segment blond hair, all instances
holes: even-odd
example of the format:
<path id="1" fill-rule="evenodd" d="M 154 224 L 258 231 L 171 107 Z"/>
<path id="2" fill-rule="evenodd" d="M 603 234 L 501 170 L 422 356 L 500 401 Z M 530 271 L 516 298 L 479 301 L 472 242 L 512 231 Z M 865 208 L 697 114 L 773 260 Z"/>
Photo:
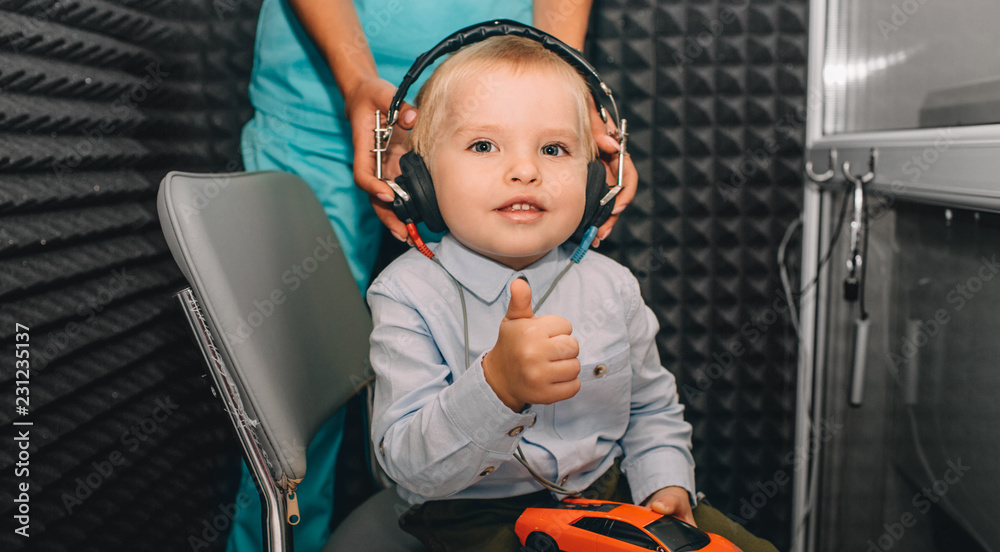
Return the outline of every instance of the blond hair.
<path id="1" fill-rule="evenodd" d="M 451 98 L 451 93 L 459 83 L 471 81 L 480 77 L 486 72 L 500 68 L 510 69 L 515 75 L 529 69 L 540 70 L 563 77 L 571 85 L 577 104 L 579 131 L 582 141 L 583 152 L 589 161 L 597 157 L 597 146 L 590 128 L 590 91 L 583 78 L 576 69 L 553 52 L 535 40 L 514 36 L 498 36 L 467 46 L 444 61 L 433 73 L 421 89 L 416 98 L 419 115 L 416 123 L 408 138 L 409 147 L 428 160 L 434 147 L 439 128 L 449 109 L 466 109 L 470 112 L 474 111 L 481 99 L 477 96 L 462 98 Z"/>

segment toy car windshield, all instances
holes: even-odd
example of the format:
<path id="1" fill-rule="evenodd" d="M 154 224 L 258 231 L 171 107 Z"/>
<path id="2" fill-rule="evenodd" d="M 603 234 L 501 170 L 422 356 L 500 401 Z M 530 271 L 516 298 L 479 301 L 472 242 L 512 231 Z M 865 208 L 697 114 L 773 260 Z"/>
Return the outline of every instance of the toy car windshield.
<path id="1" fill-rule="evenodd" d="M 664 516 L 644 526 L 645 530 L 651 533 L 673 552 L 688 552 L 698 550 L 710 544 L 711 540 L 707 534 L 698 529 L 671 516 Z"/>

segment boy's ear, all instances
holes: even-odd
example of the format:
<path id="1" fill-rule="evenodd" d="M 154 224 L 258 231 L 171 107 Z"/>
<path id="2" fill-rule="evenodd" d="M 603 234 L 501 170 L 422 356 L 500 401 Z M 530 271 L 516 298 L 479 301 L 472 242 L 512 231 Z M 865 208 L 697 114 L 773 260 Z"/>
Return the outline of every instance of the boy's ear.
<path id="1" fill-rule="evenodd" d="M 585 231 L 591 226 L 600 226 L 610 217 L 615 203 L 613 199 L 604 205 L 600 205 L 600 201 L 607 193 L 609 188 L 606 183 L 606 170 L 604 164 L 599 160 L 592 160 L 588 166 L 585 209 L 583 219 L 573 235 L 573 240 L 579 242 L 582 238 Z"/>
<path id="2" fill-rule="evenodd" d="M 393 207 L 397 217 L 404 222 L 408 220 L 415 223 L 423 221 L 429 230 L 436 233 L 444 232 L 447 228 L 440 213 L 432 180 L 430 173 L 422 157 L 415 152 L 411 151 L 403 155 L 399 162 L 401 173 L 394 182 L 409 196 L 408 200 L 397 194 L 393 202 Z"/>

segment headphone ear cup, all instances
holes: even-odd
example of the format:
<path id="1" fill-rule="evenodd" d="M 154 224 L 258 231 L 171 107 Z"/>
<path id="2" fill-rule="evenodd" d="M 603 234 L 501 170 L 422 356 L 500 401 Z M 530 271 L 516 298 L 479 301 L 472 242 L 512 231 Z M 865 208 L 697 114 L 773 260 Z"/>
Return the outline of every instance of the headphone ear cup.
<path id="1" fill-rule="evenodd" d="M 411 151 L 404 154 L 399 160 L 401 175 L 395 182 L 410 195 L 409 201 L 403 201 L 398 195 L 394 201 L 394 209 L 396 213 L 402 220 L 401 211 L 414 223 L 423 221 L 430 231 L 438 233 L 446 230 L 446 226 L 440 213 L 437 202 L 431 175 L 422 157 L 415 152 Z"/>
<path id="2" fill-rule="evenodd" d="M 583 233 L 591 226 L 599 226 L 608 220 L 614 207 L 614 198 L 602 207 L 599 201 L 610 191 L 606 183 L 606 170 L 604 164 L 598 160 L 590 161 L 588 166 L 586 200 L 584 216 L 574 235 L 578 240 L 582 238 Z"/>

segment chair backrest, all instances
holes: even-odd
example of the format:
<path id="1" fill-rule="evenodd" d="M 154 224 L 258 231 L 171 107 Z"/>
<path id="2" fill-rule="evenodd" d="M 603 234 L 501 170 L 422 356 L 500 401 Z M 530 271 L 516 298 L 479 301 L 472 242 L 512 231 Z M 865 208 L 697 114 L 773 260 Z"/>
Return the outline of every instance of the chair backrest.
<path id="1" fill-rule="evenodd" d="M 327 217 L 310 188 L 299 178 L 283 172 L 220 174 L 169 173 L 162 181 L 158 199 L 159 215 L 168 246 L 201 306 L 201 316 L 214 338 L 214 348 L 231 375 L 254 436 L 262 448 L 275 481 L 301 479 L 306 473 L 306 449 L 321 424 L 366 382 L 370 373 L 367 348 L 372 321 Z"/>

